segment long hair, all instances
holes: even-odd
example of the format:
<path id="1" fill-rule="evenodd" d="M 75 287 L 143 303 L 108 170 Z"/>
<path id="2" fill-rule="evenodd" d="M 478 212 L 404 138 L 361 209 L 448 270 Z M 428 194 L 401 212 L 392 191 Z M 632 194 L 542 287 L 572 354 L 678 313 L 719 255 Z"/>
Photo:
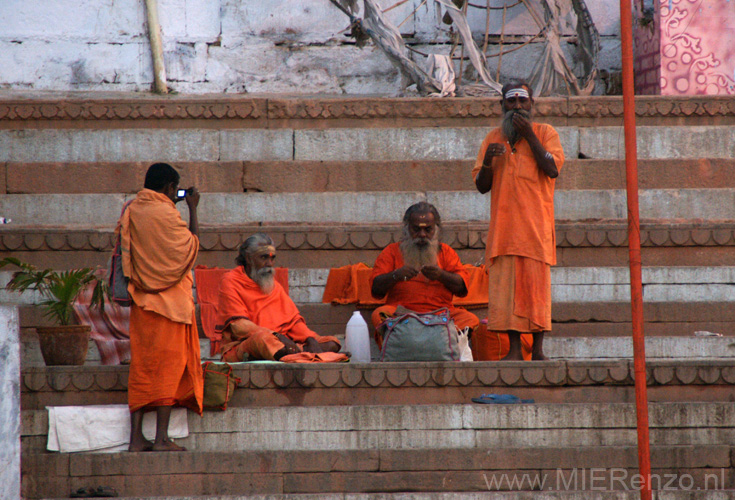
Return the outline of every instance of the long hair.
<path id="1" fill-rule="evenodd" d="M 246 266 L 247 260 L 247 256 L 252 253 L 258 248 L 265 245 L 270 245 L 275 246 L 275 244 L 271 237 L 270 237 L 264 233 L 255 233 L 246 239 L 239 248 L 238 255 L 235 260 L 238 265 Z"/>

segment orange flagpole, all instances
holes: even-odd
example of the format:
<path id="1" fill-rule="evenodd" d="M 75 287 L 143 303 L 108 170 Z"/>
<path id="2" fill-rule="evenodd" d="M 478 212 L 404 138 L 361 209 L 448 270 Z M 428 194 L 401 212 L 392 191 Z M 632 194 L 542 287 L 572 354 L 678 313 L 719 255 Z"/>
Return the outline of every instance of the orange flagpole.
<path id="1" fill-rule="evenodd" d="M 647 395 L 647 383 L 643 321 L 642 273 L 639 213 L 635 107 L 634 94 L 632 26 L 632 15 L 631 0 L 620 0 L 620 9 L 624 119 L 627 203 L 628 209 L 628 234 L 633 342 L 636 408 L 638 439 L 638 452 L 639 472 L 641 476 L 641 500 L 652 500 L 648 406 Z"/>

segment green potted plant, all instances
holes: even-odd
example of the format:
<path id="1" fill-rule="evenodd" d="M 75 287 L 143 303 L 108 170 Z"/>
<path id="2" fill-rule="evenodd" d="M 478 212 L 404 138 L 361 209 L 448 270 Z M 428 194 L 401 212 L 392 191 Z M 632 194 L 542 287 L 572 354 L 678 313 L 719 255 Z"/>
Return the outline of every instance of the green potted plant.
<path id="1" fill-rule="evenodd" d="M 36 328 L 44 361 L 48 365 L 83 365 L 86 357 L 91 326 L 76 324 L 74 313 L 74 303 L 79 295 L 90 283 L 94 283 L 91 305 L 103 309 L 109 289 L 106 280 L 98 278 L 96 269 L 86 268 L 63 271 L 56 271 L 49 269 L 40 270 L 11 256 L 0 260 L 0 269 L 10 264 L 20 269 L 13 274 L 5 288 L 22 293 L 28 290 L 38 291 L 43 299 L 38 305 L 44 312 L 44 316 L 56 325 Z"/>

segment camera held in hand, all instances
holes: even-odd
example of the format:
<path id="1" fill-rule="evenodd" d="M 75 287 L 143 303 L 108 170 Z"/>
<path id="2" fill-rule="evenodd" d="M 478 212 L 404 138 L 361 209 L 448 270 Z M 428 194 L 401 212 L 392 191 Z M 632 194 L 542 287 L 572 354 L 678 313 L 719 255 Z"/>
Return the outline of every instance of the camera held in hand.
<path id="1" fill-rule="evenodd" d="M 177 201 L 180 201 L 193 194 L 194 187 L 191 187 L 187 189 L 178 189 L 177 192 Z"/>

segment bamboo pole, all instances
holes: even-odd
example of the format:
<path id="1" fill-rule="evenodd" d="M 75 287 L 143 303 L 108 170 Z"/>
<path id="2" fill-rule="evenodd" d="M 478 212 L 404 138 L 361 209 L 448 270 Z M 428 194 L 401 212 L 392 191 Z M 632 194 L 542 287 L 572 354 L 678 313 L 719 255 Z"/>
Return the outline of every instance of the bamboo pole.
<path id="1" fill-rule="evenodd" d="M 643 328 L 642 270 L 639 213 L 637 156 L 633 66 L 632 13 L 630 0 L 620 0 L 620 10 L 624 122 L 627 202 L 628 210 L 628 228 L 632 322 L 636 411 L 637 421 L 639 473 L 642 479 L 640 492 L 642 500 L 652 500 L 651 477 L 649 423 L 647 395 L 647 380 L 645 354 L 645 339 Z"/>
<path id="2" fill-rule="evenodd" d="M 163 51 L 160 26 L 158 16 L 157 0 L 145 0 L 147 15 L 147 20 L 150 43 L 152 55 L 154 78 L 154 92 L 164 94 L 168 93 L 166 78 L 166 73 L 163 56 Z"/>

